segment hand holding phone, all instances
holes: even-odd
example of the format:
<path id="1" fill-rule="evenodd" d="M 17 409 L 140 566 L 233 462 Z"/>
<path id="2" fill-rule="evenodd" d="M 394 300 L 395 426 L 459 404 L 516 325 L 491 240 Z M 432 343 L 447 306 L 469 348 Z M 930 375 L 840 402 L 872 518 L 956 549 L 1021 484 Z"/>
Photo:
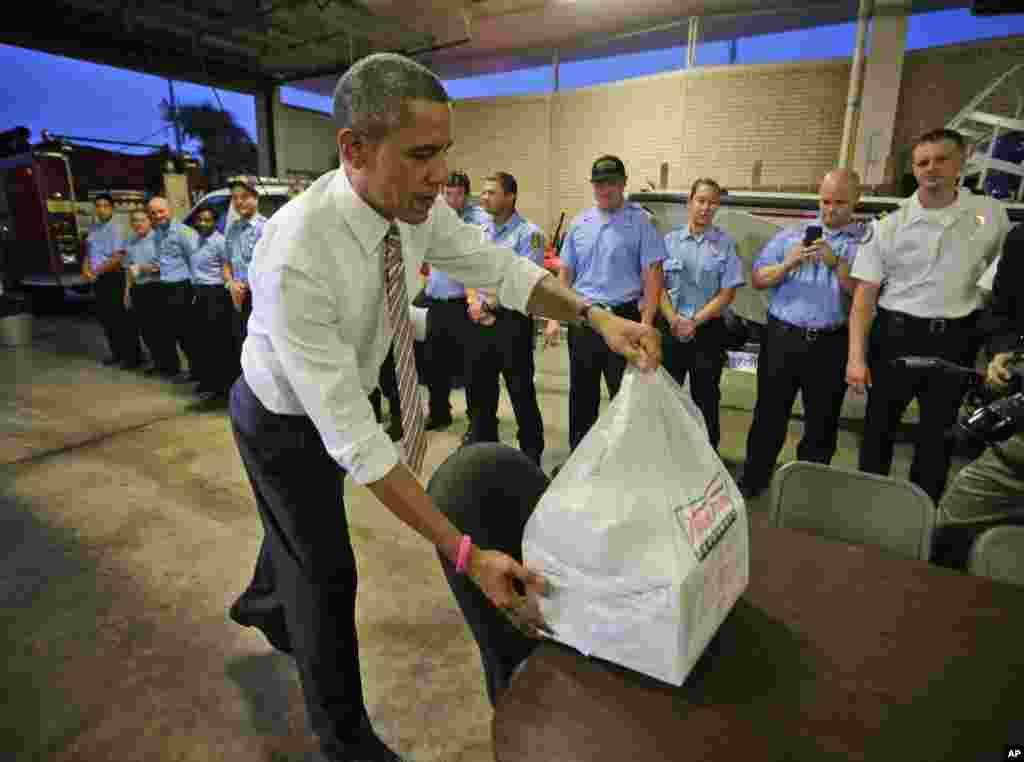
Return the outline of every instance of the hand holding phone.
<path id="1" fill-rule="evenodd" d="M 806 228 L 803 241 L 803 247 L 809 247 L 816 241 L 822 237 L 823 230 L 821 226 L 817 225 L 811 225 Z"/>

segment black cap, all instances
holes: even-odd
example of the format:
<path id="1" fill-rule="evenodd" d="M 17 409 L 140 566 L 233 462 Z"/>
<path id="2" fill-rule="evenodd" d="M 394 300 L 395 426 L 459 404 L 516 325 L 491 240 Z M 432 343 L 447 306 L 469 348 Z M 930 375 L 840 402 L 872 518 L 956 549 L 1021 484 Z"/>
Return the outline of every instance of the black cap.
<path id="1" fill-rule="evenodd" d="M 232 178 L 229 182 L 229 188 L 232 190 L 237 187 L 241 187 L 247 190 L 254 195 L 258 196 L 259 195 L 258 185 L 255 177 L 249 176 L 238 176 Z"/>
<path id="2" fill-rule="evenodd" d="M 600 182 L 618 179 L 626 180 L 626 171 L 623 163 L 618 157 L 611 155 L 606 155 L 598 158 L 593 165 L 591 175 L 591 182 Z"/>

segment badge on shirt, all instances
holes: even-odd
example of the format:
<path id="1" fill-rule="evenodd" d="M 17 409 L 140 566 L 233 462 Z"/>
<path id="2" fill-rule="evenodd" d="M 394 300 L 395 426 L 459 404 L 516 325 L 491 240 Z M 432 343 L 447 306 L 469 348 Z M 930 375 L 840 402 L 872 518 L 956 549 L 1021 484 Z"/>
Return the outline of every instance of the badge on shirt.
<path id="1" fill-rule="evenodd" d="M 538 231 L 532 234 L 530 242 L 530 247 L 535 254 L 541 254 L 543 251 L 543 244 L 544 242 L 542 233 Z"/>

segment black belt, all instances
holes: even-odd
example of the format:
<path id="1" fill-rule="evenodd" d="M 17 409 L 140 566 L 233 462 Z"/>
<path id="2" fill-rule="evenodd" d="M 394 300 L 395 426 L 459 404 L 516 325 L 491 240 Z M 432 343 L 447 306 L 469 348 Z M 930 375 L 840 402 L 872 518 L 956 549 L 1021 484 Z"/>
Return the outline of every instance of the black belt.
<path id="1" fill-rule="evenodd" d="M 878 307 L 878 312 L 880 317 L 894 324 L 911 326 L 923 329 L 932 334 L 944 334 L 950 330 L 966 328 L 974 317 L 973 313 L 959 318 L 926 318 L 888 310 Z"/>
<path id="2" fill-rule="evenodd" d="M 639 309 L 639 300 L 633 300 L 631 301 L 613 305 L 596 301 L 589 303 L 593 307 L 599 307 L 618 315 L 632 308 Z"/>
<path id="3" fill-rule="evenodd" d="M 849 327 L 845 324 L 820 328 L 812 328 L 798 326 L 779 319 L 773 316 L 769 315 L 767 320 L 779 329 L 789 333 L 800 335 L 805 341 L 812 342 L 821 337 L 838 335 L 847 333 Z"/>
<path id="4" fill-rule="evenodd" d="M 434 302 L 441 303 L 465 303 L 468 297 L 462 296 L 460 297 L 439 298 L 437 297 L 427 297 Z"/>

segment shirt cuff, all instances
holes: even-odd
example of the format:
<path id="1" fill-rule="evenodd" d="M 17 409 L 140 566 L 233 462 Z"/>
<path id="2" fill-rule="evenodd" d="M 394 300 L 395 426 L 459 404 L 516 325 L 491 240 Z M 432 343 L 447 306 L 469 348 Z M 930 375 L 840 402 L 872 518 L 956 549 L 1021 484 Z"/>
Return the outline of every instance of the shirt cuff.
<path id="1" fill-rule="evenodd" d="M 339 460 L 351 478 L 358 484 L 363 486 L 383 479 L 400 461 L 398 447 L 378 424 L 377 430 L 373 435 L 357 444 Z"/>
<path id="2" fill-rule="evenodd" d="M 498 299 L 501 304 L 509 308 L 525 313 L 527 304 L 534 289 L 541 279 L 550 275 L 548 271 L 523 257 L 512 257 L 504 274 L 498 293 Z"/>

